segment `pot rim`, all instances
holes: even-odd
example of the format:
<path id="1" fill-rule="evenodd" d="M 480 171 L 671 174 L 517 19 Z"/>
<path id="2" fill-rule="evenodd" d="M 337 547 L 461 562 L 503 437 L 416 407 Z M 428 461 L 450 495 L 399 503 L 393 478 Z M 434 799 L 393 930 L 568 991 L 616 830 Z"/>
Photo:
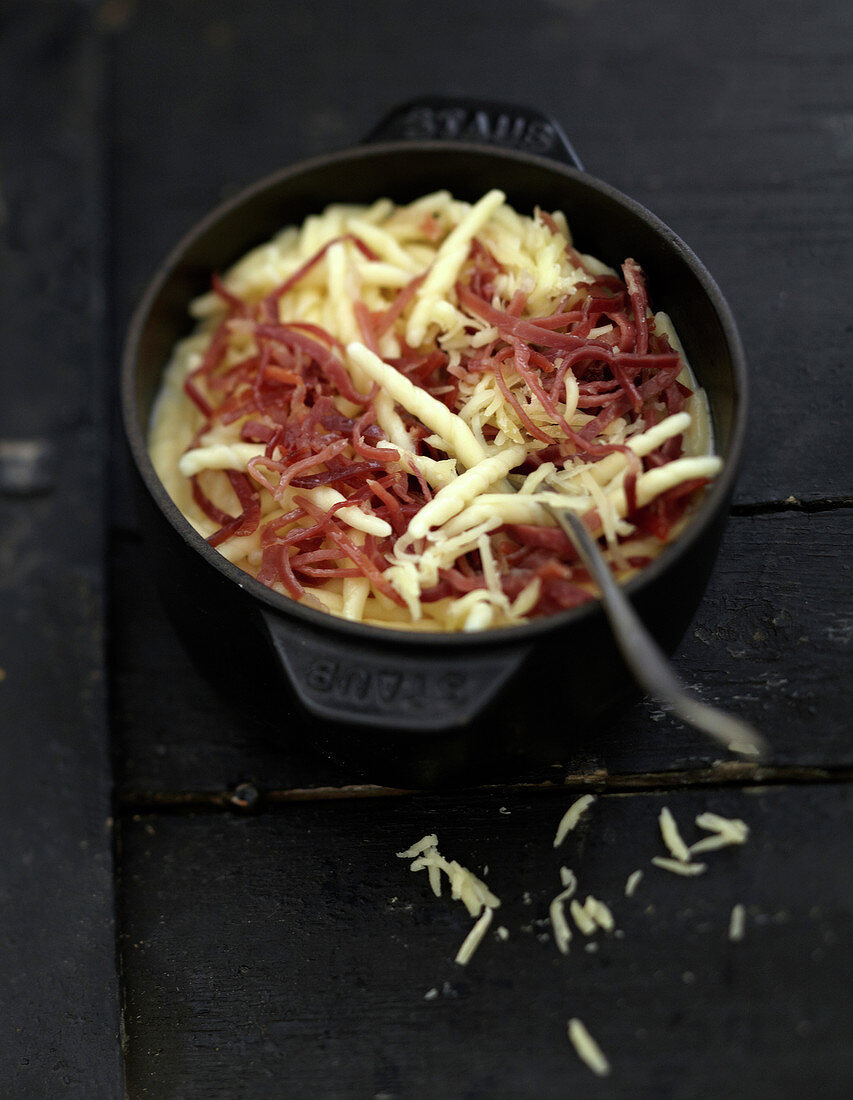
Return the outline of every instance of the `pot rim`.
<path id="1" fill-rule="evenodd" d="M 354 622 L 305 606 L 265 585 L 229 561 L 194 529 L 169 495 L 153 467 L 138 413 L 135 386 L 138 348 L 153 304 L 190 247 L 234 210 L 249 204 L 265 191 L 299 175 L 354 160 L 416 151 L 484 156 L 530 164 L 584 185 L 612 200 L 646 223 L 692 271 L 718 317 L 730 355 L 734 382 L 734 407 L 728 452 L 722 471 L 707 490 L 683 533 L 623 586 L 630 598 L 654 583 L 683 555 L 700 540 L 730 499 L 742 459 L 747 423 L 747 369 L 744 349 L 731 310 L 715 280 L 693 250 L 660 218 L 630 196 L 585 171 L 537 154 L 502 147 L 455 140 L 430 139 L 373 142 L 323 154 L 284 166 L 251 183 L 209 211 L 186 232 L 162 260 L 133 313 L 128 329 L 121 361 L 121 411 L 124 431 L 136 468 L 155 503 L 183 541 L 226 578 L 272 612 L 321 631 L 378 644 L 424 649 L 453 648 L 468 650 L 524 644 L 604 615 L 599 599 L 522 624 L 496 627 L 475 633 L 408 630 Z"/>

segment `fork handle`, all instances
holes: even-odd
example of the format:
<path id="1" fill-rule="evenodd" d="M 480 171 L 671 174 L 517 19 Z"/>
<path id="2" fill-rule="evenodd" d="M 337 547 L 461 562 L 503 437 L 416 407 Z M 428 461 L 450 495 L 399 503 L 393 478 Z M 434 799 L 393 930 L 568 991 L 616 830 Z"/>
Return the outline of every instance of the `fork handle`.
<path id="1" fill-rule="evenodd" d="M 568 509 L 550 508 L 551 513 L 575 546 L 584 564 L 597 583 L 601 594 L 601 601 L 621 653 L 636 681 L 646 692 L 671 709 L 681 720 L 705 733 L 731 751 L 752 756 L 763 755 L 768 747 L 764 738 L 747 722 L 699 700 L 687 691 L 677 676 L 671 664 L 640 619 L 621 587 L 614 579 L 608 564 L 580 517 Z"/>

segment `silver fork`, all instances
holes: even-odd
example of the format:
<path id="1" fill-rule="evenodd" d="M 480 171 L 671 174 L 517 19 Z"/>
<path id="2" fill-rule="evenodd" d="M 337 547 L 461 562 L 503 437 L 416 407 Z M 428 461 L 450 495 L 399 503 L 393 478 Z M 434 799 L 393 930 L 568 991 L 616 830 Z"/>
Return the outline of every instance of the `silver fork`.
<path id="1" fill-rule="evenodd" d="M 596 541 L 591 535 L 579 515 L 571 509 L 540 502 L 553 517 L 574 545 L 582 561 L 598 585 L 602 604 L 621 654 L 638 685 L 686 723 L 703 732 L 731 751 L 750 756 L 763 756 L 769 747 L 762 735 L 749 723 L 698 699 L 687 690 L 678 677 L 670 662 L 640 619 L 612 572 Z M 517 484 L 524 479 L 517 475 L 510 475 L 509 481 Z"/>

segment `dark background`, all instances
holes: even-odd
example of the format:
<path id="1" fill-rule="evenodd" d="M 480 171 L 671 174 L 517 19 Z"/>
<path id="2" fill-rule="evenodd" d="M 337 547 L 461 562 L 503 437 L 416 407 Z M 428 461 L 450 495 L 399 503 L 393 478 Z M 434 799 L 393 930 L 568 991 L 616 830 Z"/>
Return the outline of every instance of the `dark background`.
<path id="1" fill-rule="evenodd" d="M 851 670 L 849 381 L 853 124 L 851 8 L 841 0 L 693 4 L 647 0 L 530 0 L 526 3 L 230 3 L 196 0 L 3 0 L 0 9 L 0 727 L 3 756 L 0 877 L 0 1079 L 4 1095 L 115 1097 L 352 1096 L 840 1096 L 849 1094 Z M 460 793 L 401 793 L 371 786 L 300 744 L 274 738 L 226 710 L 178 644 L 156 598 L 135 520 L 115 411 L 115 370 L 130 311 L 166 251 L 211 205 L 280 165 L 357 142 L 391 106 L 420 94 L 466 94 L 536 105 L 561 123 L 589 171 L 649 206 L 700 254 L 734 309 L 750 360 L 752 396 L 748 453 L 713 581 L 675 660 L 684 679 L 757 723 L 773 741 L 772 759 L 761 769 L 728 760 L 645 701 L 621 714 L 597 742 L 507 786 Z M 460 903 L 436 898 L 393 854 L 434 828 L 444 854 L 489 875 L 510 940 L 488 939 L 465 971 L 451 961 L 470 923 Z M 647 865 L 660 848 L 655 817 L 667 803 L 692 839 L 692 817 L 708 808 L 745 819 L 754 831 L 745 849 L 717 854 L 698 880 L 673 879 Z M 546 920 L 563 862 L 613 908 L 625 938 L 602 937 L 598 951 L 557 955 Z M 602 1083 L 577 1060 L 564 1035 L 567 1017 L 581 1015 L 614 1064 Z M 568 851 L 550 848 L 556 822 L 579 791 L 602 795 Z M 727 941 L 728 915 L 736 901 L 747 905 L 747 939 Z M 621 887 L 636 866 L 646 875 L 631 905 Z"/>

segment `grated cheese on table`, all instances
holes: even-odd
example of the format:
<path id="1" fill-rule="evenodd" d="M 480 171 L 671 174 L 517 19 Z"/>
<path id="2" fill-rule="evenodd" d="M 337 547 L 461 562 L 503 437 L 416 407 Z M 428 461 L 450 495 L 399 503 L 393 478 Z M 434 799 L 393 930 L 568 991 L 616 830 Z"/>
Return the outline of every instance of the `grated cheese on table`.
<path id="1" fill-rule="evenodd" d="M 697 826 L 713 834 L 691 845 L 690 851 L 694 854 L 721 849 L 725 847 L 744 844 L 749 837 L 749 826 L 740 819 L 728 819 L 710 812 L 706 812 L 696 817 Z"/>
<path id="2" fill-rule="evenodd" d="M 674 818 L 668 807 L 663 807 L 659 816 L 659 821 L 661 832 L 664 842 L 674 858 L 683 862 L 689 862 L 691 858 L 690 850 L 681 836 Z"/>
<path id="3" fill-rule="evenodd" d="M 567 1034 L 579 1057 L 597 1076 L 607 1076 L 611 1070 L 610 1064 L 595 1040 L 591 1036 L 582 1021 L 577 1018 L 573 1018 L 568 1021 Z"/>
<path id="4" fill-rule="evenodd" d="M 606 931 L 611 931 L 615 928 L 615 923 L 610 910 L 605 903 L 591 896 L 587 896 L 585 903 L 585 910 L 595 923 L 599 927 Z"/>
<path id="5" fill-rule="evenodd" d="M 586 907 L 580 903 L 577 899 L 571 901 L 570 912 L 579 930 L 586 936 L 592 936 L 597 930 L 597 923 L 587 911 Z"/>
<path id="6" fill-rule="evenodd" d="M 430 885 L 436 897 L 441 895 L 441 871 L 447 875 L 451 888 L 451 897 L 462 901 L 471 916 L 478 918 L 457 952 L 455 961 L 461 965 L 467 964 L 482 940 L 491 922 L 494 909 L 500 907 L 501 901 L 477 876 L 456 861 L 448 861 L 439 853 L 437 834 L 428 834 L 405 851 L 396 853 L 399 858 L 411 858 L 410 870 L 417 871 L 427 868 Z"/>
<path id="7" fill-rule="evenodd" d="M 416 857 L 428 849 L 437 847 L 438 842 L 436 834 L 427 834 L 405 851 L 396 853 L 398 858 L 412 858 Z"/>
<path id="8" fill-rule="evenodd" d="M 481 915 L 469 932 L 459 949 L 455 957 L 455 962 L 461 965 L 467 965 L 486 933 L 491 923 L 493 915 L 493 908 L 485 907 Z"/>
<path id="9" fill-rule="evenodd" d="M 553 843 L 554 848 L 559 847 L 563 842 L 570 831 L 574 829 L 582 815 L 597 798 L 592 794 L 586 794 L 577 799 L 569 808 L 563 816 L 559 823 Z"/>
<path id="10" fill-rule="evenodd" d="M 729 925 L 728 936 L 729 940 L 733 942 L 741 941 L 744 937 L 745 933 L 745 908 L 742 903 L 738 903 L 733 908 L 731 912 Z"/>
<path id="11" fill-rule="evenodd" d="M 447 861 L 438 853 L 437 834 L 428 834 L 397 855 L 411 860 L 411 870 L 426 869 L 439 880 L 435 893 L 440 895 L 440 873 L 444 872 L 450 880 L 452 897 L 461 899 L 477 919 L 458 949 L 455 960 L 459 965 L 467 965 L 491 926 L 495 910 L 501 903 L 482 881 L 455 861 Z M 653 865 L 680 876 L 695 877 L 707 871 L 707 864 L 691 860 L 694 853 L 745 843 L 750 831 L 745 822 L 706 812 L 696 817 L 696 825 L 712 834 L 690 846 L 686 844 L 669 809 L 664 806 L 658 817 L 661 834 L 672 857 L 655 856 L 650 860 Z M 612 912 L 606 903 L 589 894 L 582 905 L 576 896 L 578 884 L 574 871 L 562 865 L 558 871 L 563 888 L 549 903 L 549 918 L 556 946 L 562 954 L 568 954 L 573 934 L 564 910 L 567 902 L 574 924 L 585 937 L 592 937 L 601 929 L 620 937 L 624 934 L 616 929 Z M 598 1076 L 605 1076 L 612 1072 L 609 1061 L 579 1018 L 573 1016 L 568 1022 L 567 1035 L 580 1059 Z M 587 794 L 576 800 L 560 820 L 553 845 L 558 848 L 594 800 L 595 795 Z M 728 940 L 739 943 L 745 936 L 746 909 L 742 903 L 736 903 L 731 910 L 728 928 Z M 633 896 L 643 876 L 641 868 L 628 875 L 624 889 L 625 897 Z M 508 940 L 509 932 L 503 925 L 495 930 L 495 939 Z M 587 952 L 597 951 L 598 944 L 592 938 L 584 945 Z M 439 994 L 435 988 L 424 994 L 429 1001 Z M 532 899 L 526 891 L 522 899 L 527 905 Z M 543 941 L 549 938 L 545 932 L 537 937 Z M 521 930 L 531 931 L 530 925 Z"/>
<path id="12" fill-rule="evenodd" d="M 556 945 L 561 954 L 569 954 L 569 946 L 573 937 L 571 929 L 566 918 L 564 910 L 565 902 L 572 898 L 577 888 L 577 881 L 572 871 L 565 867 L 560 867 L 560 875 L 564 888 L 551 902 L 549 908 L 549 915 Z"/>
<path id="13" fill-rule="evenodd" d="M 653 857 L 651 863 L 656 866 L 661 868 L 686 877 L 695 876 L 704 873 L 707 869 L 707 865 L 703 863 L 686 863 L 680 860 L 661 857 Z"/>

